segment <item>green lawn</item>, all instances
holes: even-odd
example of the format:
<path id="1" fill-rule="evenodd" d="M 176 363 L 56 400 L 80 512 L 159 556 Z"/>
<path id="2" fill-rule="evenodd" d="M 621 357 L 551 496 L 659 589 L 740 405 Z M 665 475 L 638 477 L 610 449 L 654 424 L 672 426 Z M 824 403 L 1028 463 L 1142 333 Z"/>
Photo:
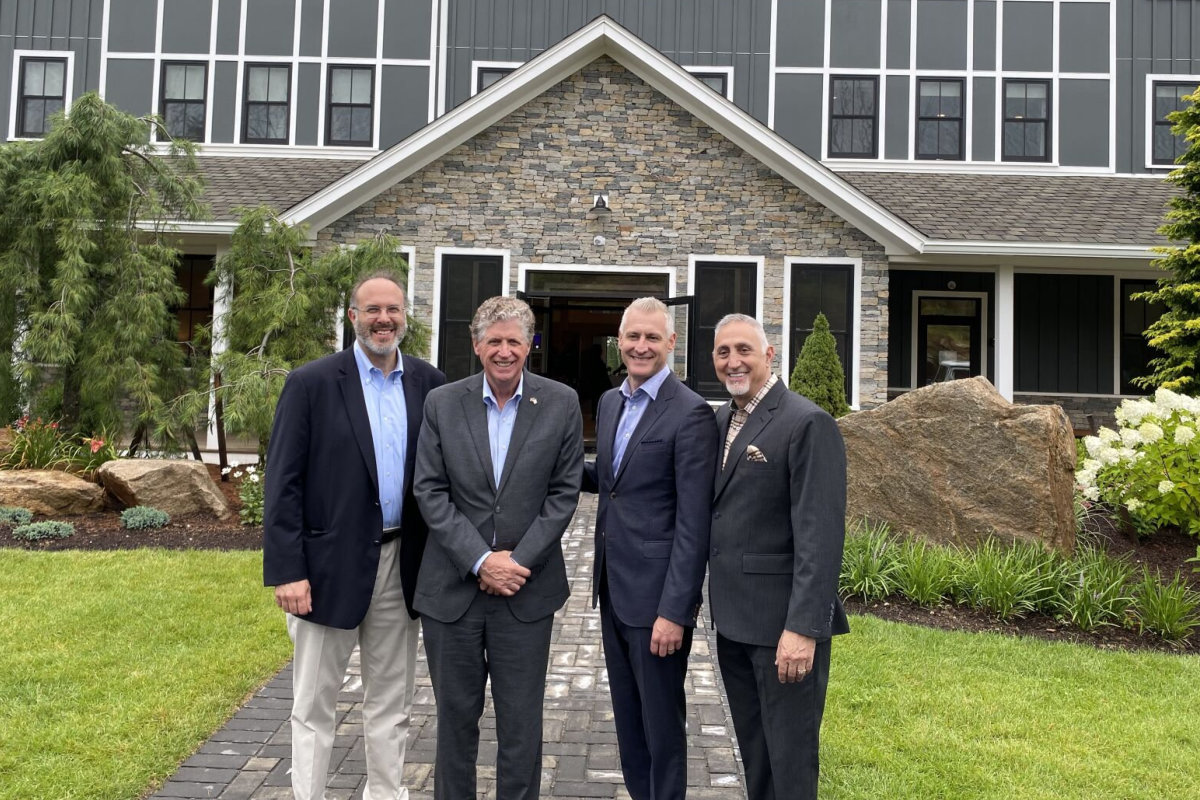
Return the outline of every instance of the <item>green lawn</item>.
<path id="1" fill-rule="evenodd" d="M 1085 647 L 1000 636 L 951 633 L 891 623 L 867 617 L 852 620 L 853 634 L 836 639 L 823 738 L 822 797 L 900 800 L 1043 798 L 1057 800 L 1104 798 L 1200 798 L 1200 658 L 1164 655 L 1103 652 Z"/>
<path id="2" fill-rule="evenodd" d="M 291 651 L 281 615 L 261 581 L 261 552 L 159 551 L 155 550 L 40 553 L 2 549 L 0 553 L 0 800 L 122 800 L 139 797 L 153 781 L 164 779 L 256 689 L 285 663 Z"/>

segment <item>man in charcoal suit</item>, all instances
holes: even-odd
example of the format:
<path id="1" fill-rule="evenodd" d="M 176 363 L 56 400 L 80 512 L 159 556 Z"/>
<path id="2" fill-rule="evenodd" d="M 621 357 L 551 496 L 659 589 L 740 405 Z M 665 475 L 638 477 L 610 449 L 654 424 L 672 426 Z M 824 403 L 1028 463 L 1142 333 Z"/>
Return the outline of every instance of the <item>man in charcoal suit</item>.
<path id="1" fill-rule="evenodd" d="M 728 697 L 745 770 L 748 800 L 804 800 L 817 797 L 819 736 L 829 674 L 831 636 L 850 630 L 837 592 L 844 538 L 846 472 L 843 440 L 833 418 L 807 399 L 790 391 L 769 369 L 775 353 L 757 319 L 736 313 L 723 318 L 715 328 L 714 368 L 734 400 L 716 412 L 723 447 L 714 486 L 709 567 L 711 611 L 717 634 L 718 662 Z"/>

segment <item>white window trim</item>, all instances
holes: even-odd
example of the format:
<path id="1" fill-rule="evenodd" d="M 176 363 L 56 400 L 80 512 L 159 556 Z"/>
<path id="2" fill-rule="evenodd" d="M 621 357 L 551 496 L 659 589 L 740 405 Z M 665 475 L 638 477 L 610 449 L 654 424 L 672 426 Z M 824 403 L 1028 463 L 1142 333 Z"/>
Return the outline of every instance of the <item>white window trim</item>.
<path id="1" fill-rule="evenodd" d="M 684 66 L 683 68 L 688 72 L 694 74 L 700 73 L 717 74 L 721 74 L 725 76 L 725 91 L 724 95 L 726 99 L 732 102 L 734 93 L 734 66 Z"/>
<path id="2" fill-rule="evenodd" d="M 169 139 L 165 133 L 166 124 L 163 91 L 161 82 L 164 65 L 204 65 L 206 70 L 205 77 L 205 96 L 204 101 L 205 109 L 204 140 L 192 143 L 202 145 L 209 142 L 211 134 L 212 115 L 211 94 L 214 84 L 213 76 L 214 64 L 207 56 L 193 59 L 178 58 L 172 55 L 168 57 L 162 56 L 156 58 L 154 62 L 155 73 L 153 83 L 154 103 L 155 113 L 162 121 L 162 131 L 155 127 L 151 141 L 158 143 L 168 143 Z"/>
<path id="3" fill-rule="evenodd" d="M 1172 165 L 1157 164 L 1153 163 L 1154 94 L 1154 83 L 1191 83 L 1200 88 L 1200 75 L 1194 74 L 1174 74 L 1152 73 L 1146 75 L 1145 81 L 1144 98 L 1144 168 L 1158 173 L 1176 168 Z"/>
<path id="4" fill-rule="evenodd" d="M 381 118 L 379 111 L 379 104 L 381 96 L 381 68 L 373 64 L 350 63 L 331 59 L 321 68 L 325 71 L 320 82 L 321 86 L 320 93 L 322 107 L 319 115 L 320 123 L 319 139 L 322 147 L 355 148 L 371 151 L 377 151 Z M 330 142 L 329 118 L 330 105 L 328 81 L 330 70 L 339 68 L 344 69 L 369 69 L 372 76 L 371 108 L 372 112 L 372 130 L 370 143 L 366 145 L 335 144 Z M 380 42 L 379 49 L 383 48 Z"/>
<path id="5" fill-rule="evenodd" d="M 919 303 L 921 298 L 938 297 L 980 299 L 980 375 L 986 376 L 988 372 L 987 343 L 989 336 L 989 327 L 988 308 L 989 292 L 982 292 L 947 290 L 914 290 L 912 294 L 911 321 L 909 336 L 911 353 L 910 364 L 910 384 L 913 389 L 921 388 L 917 380 L 919 363 L 917 343 L 919 332 Z"/>
<path id="6" fill-rule="evenodd" d="M 498 256 L 502 257 L 502 296 L 510 296 L 513 292 L 511 285 L 511 250 L 505 249 L 477 248 L 435 247 L 433 270 L 433 287 L 431 303 L 431 319 L 430 362 L 433 366 L 438 367 L 439 340 L 440 336 L 441 282 L 443 258 L 448 255 L 465 255 Z M 410 267 L 410 282 L 413 271 Z"/>
<path id="7" fill-rule="evenodd" d="M 792 324 L 791 296 L 793 267 L 797 265 L 840 266 L 852 268 L 852 306 L 853 334 L 851 338 L 851 363 L 842 367 L 851 370 L 851 397 L 846 399 L 853 410 L 860 410 L 860 388 L 862 361 L 861 349 L 862 301 L 861 289 L 863 264 L 861 258 L 816 257 L 788 256 L 784 261 L 783 312 L 781 352 L 782 356 L 781 367 L 786 372 L 791 364 L 790 335 Z M 786 381 L 791 377 L 786 373 L 782 378 Z"/>
<path id="8" fill-rule="evenodd" d="M 25 58 L 44 58 L 62 60 L 66 61 L 64 80 L 64 110 L 69 113 L 73 100 L 74 51 L 68 50 L 39 50 L 17 49 L 13 51 L 12 74 L 12 81 L 10 99 L 10 110 L 8 136 L 9 141 L 21 140 L 36 141 L 39 137 L 17 137 L 17 119 L 22 75 L 21 64 Z"/>
<path id="9" fill-rule="evenodd" d="M 515 71 L 527 62 L 515 61 L 497 61 L 479 60 L 477 61 L 472 61 L 471 70 L 470 96 L 478 95 L 478 80 L 480 71 L 488 69 L 506 69 Z"/>

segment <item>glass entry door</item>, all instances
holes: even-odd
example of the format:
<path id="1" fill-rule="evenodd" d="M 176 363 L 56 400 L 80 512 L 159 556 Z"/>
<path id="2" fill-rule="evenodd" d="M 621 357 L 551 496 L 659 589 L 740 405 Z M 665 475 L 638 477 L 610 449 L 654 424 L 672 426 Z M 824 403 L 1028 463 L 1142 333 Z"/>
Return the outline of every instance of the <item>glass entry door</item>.
<path id="1" fill-rule="evenodd" d="M 917 300 L 917 320 L 914 386 L 923 386 L 982 374 L 982 297 L 920 296 Z"/>

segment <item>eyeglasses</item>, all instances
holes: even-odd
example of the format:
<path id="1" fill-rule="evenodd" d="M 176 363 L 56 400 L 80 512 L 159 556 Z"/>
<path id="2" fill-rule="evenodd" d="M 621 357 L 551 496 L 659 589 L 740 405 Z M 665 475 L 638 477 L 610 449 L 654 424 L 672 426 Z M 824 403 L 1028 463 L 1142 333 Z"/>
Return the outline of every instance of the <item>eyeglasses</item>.
<path id="1" fill-rule="evenodd" d="M 351 306 L 354 310 L 359 311 L 369 317 L 377 317 L 384 313 L 390 317 L 400 316 L 404 313 L 404 309 L 400 306 L 392 305 L 385 308 L 377 306 L 372 305 L 361 308 L 355 306 Z"/>

